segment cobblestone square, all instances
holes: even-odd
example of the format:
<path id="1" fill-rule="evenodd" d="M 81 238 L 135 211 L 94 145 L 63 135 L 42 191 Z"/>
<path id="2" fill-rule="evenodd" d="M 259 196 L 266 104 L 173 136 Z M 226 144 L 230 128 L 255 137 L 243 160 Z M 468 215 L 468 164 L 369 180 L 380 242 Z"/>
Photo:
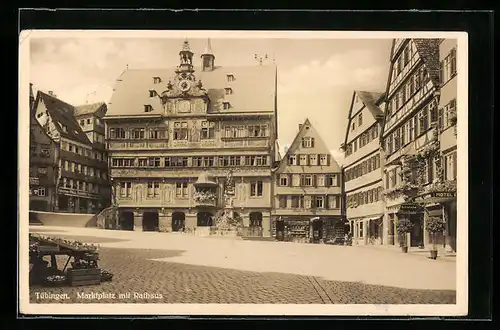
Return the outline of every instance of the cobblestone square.
<path id="1" fill-rule="evenodd" d="M 95 286 L 51 288 L 34 286 L 30 287 L 30 302 L 35 303 L 178 303 L 309 304 L 454 304 L 456 299 L 455 284 L 455 262 L 444 260 L 429 260 L 421 256 L 364 248 L 270 242 L 247 241 L 232 239 L 193 237 L 178 234 L 113 231 L 77 228 L 36 227 L 30 230 L 47 235 L 101 244 L 99 266 L 114 273 L 114 280 Z M 66 261 L 62 259 L 57 262 L 61 267 Z"/>

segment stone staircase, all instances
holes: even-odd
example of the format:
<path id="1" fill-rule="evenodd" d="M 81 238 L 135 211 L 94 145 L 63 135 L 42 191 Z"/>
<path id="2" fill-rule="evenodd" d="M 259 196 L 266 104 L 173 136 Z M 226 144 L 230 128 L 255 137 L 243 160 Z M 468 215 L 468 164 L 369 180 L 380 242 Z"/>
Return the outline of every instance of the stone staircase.
<path id="1" fill-rule="evenodd" d="M 89 222 L 86 227 L 95 227 L 103 229 L 110 229 L 109 225 L 112 224 L 112 228 L 114 228 L 114 224 L 118 223 L 117 222 L 118 216 L 118 207 L 114 206 L 113 206 L 106 208 L 99 213 L 94 216 Z"/>

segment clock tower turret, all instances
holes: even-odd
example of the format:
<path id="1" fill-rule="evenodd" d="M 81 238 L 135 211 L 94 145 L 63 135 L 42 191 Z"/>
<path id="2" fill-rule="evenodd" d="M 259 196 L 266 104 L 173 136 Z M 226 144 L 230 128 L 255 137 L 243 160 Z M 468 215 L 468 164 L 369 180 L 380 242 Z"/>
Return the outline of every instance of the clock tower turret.
<path id="1" fill-rule="evenodd" d="M 201 55 L 202 61 L 202 71 L 213 71 L 214 69 L 214 64 L 215 56 L 211 48 L 211 44 L 210 39 L 208 39 L 206 47 L 204 51 Z"/>
<path id="2" fill-rule="evenodd" d="M 181 51 L 179 52 L 180 60 L 180 64 L 178 67 L 177 72 L 180 73 L 182 72 L 187 73 L 193 73 L 194 71 L 192 60 L 193 58 L 193 52 L 191 52 L 190 47 L 188 40 L 185 40 L 182 47 Z"/>

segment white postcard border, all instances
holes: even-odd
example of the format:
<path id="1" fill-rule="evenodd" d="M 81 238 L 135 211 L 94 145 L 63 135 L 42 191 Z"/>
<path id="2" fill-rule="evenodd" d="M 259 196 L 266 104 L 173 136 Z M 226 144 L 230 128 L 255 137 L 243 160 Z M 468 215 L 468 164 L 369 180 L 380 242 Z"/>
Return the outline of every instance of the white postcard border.
<path id="1" fill-rule="evenodd" d="M 28 315 L 208 315 L 265 315 L 286 316 L 290 315 L 333 316 L 456 316 L 467 315 L 468 309 L 468 142 L 468 38 L 467 32 L 451 32 L 365 31 L 235 31 L 185 30 L 181 31 L 111 30 L 25 30 L 20 33 L 19 77 L 18 172 L 18 242 L 18 305 L 20 313 Z M 145 304 L 31 304 L 29 297 L 28 237 L 29 227 L 28 219 L 29 199 L 29 113 L 20 109 L 29 109 L 30 57 L 30 38 L 96 38 L 102 38 L 227 38 L 249 39 L 253 38 L 336 39 L 421 38 L 457 38 L 457 65 L 459 73 L 457 77 L 457 115 L 458 119 L 457 150 L 458 167 L 457 192 L 457 209 L 456 304 L 440 305 L 422 304 L 388 305 L 366 304 L 333 305 L 313 304 L 158 304 L 153 303 Z"/>

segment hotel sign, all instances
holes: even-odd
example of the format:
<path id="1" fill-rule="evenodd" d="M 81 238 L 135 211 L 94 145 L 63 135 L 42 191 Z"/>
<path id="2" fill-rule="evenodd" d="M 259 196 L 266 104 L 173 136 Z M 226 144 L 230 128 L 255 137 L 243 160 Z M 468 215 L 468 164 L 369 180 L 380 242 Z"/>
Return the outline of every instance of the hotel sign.
<path id="1" fill-rule="evenodd" d="M 432 195 L 430 196 L 435 197 L 448 197 L 453 198 L 451 197 L 456 197 L 456 193 L 452 192 L 435 192 L 430 194 Z"/>

